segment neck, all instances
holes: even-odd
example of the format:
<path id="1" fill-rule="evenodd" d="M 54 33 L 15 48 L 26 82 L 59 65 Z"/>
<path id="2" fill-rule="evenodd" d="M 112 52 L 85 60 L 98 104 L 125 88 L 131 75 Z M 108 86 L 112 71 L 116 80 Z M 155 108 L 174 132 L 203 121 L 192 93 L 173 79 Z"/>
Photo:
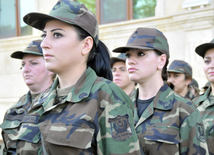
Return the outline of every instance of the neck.
<path id="1" fill-rule="evenodd" d="M 138 98 L 142 100 L 146 100 L 151 98 L 155 96 L 163 85 L 164 83 L 161 77 L 161 80 L 159 77 L 159 80 L 151 80 L 148 82 L 139 84 L 139 96 Z"/>
<path id="2" fill-rule="evenodd" d="M 50 87 L 53 83 L 53 81 L 54 80 L 50 79 L 44 84 L 40 84 L 39 86 L 35 86 L 31 85 L 33 86 L 28 86 L 29 90 L 30 88 L 30 93 L 33 94 L 38 94 L 44 91 Z M 40 86 L 42 87 L 39 87 Z"/>
<path id="3" fill-rule="evenodd" d="M 184 97 L 187 93 L 188 91 L 188 87 L 185 87 L 181 92 L 177 92 L 178 94 Z"/>
<path id="4" fill-rule="evenodd" d="M 85 71 L 86 70 L 86 66 L 81 66 L 83 67 L 76 67 L 75 69 L 68 71 L 70 70 L 65 70 L 67 71 L 59 74 L 58 73 L 59 81 L 59 85 L 61 89 L 66 88 L 70 86 L 75 85 L 76 83 Z"/>
<path id="5" fill-rule="evenodd" d="M 127 87 L 123 88 L 123 90 L 127 95 L 131 95 L 130 94 L 134 89 L 135 87 L 135 83 L 131 83 L 133 84 L 129 84 Z"/>

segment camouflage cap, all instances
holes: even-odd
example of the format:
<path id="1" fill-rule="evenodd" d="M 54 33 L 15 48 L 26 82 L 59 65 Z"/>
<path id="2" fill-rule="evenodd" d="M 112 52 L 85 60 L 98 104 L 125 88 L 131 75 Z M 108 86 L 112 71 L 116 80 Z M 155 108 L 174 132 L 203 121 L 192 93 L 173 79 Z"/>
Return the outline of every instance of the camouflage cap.
<path id="1" fill-rule="evenodd" d="M 30 43 L 25 49 L 24 51 L 18 51 L 14 52 L 9 56 L 13 57 L 11 58 L 22 59 L 24 54 L 31 54 L 36 55 L 43 56 L 43 52 L 41 47 L 40 45 L 42 41 L 40 38 L 39 40 L 35 40 Z"/>
<path id="2" fill-rule="evenodd" d="M 168 72 L 183 73 L 189 75 L 192 79 L 192 68 L 187 62 L 180 60 L 174 60 L 170 65 L 167 71 Z"/>
<path id="3" fill-rule="evenodd" d="M 211 87 L 211 82 L 208 81 L 205 85 L 206 86 L 202 87 L 204 89 L 209 87 L 210 85 Z"/>
<path id="4" fill-rule="evenodd" d="M 199 56 L 204 57 L 204 56 L 207 51 L 208 50 L 212 48 L 214 48 L 214 39 L 209 43 L 205 43 L 200 45 L 196 47 L 195 51 Z"/>
<path id="5" fill-rule="evenodd" d="M 121 61 L 125 62 L 126 61 L 126 57 L 125 53 L 121 53 L 116 57 L 111 57 L 110 61 L 111 69 L 113 67 L 114 63 Z"/>
<path id="6" fill-rule="evenodd" d="M 192 80 L 190 84 L 192 86 L 196 88 L 200 88 L 199 87 L 198 83 L 193 77 Z"/>
<path id="7" fill-rule="evenodd" d="M 113 50 L 113 52 L 120 53 L 124 53 L 129 50 L 132 49 L 155 49 L 159 51 L 164 54 L 166 54 L 167 58 L 169 58 L 170 57 L 169 52 L 169 47 L 167 39 L 162 32 L 154 28 L 137 28 L 135 32 L 130 36 L 126 46 L 120 47 Z"/>
<path id="8" fill-rule="evenodd" d="M 73 25 L 80 27 L 91 35 L 95 42 L 96 46 L 98 46 L 99 40 L 99 35 L 98 24 L 95 16 L 91 11 L 86 8 L 84 4 L 79 3 L 75 1 L 69 0 L 59 0 L 53 8 L 49 13 L 48 15 L 46 14 L 39 13 L 33 12 L 26 15 L 23 17 L 24 22 L 33 27 L 40 30 L 43 30 L 47 21 L 52 20 L 57 20 Z"/>

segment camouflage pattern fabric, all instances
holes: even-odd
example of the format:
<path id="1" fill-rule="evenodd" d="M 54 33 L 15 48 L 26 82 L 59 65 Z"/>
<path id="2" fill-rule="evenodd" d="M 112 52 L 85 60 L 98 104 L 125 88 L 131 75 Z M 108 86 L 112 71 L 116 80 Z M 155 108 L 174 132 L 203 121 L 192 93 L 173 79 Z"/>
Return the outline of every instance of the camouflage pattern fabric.
<path id="1" fill-rule="evenodd" d="M 170 55 L 169 52 L 169 46 L 167 40 L 167 39 L 162 32 L 154 28 L 145 28 L 139 27 L 141 28 L 137 28 L 129 38 L 127 43 L 126 46 L 119 47 L 113 50 L 113 52 L 118 53 L 124 53 L 131 49 L 136 49 L 153 50 L 155 49 L 159 51 L 163 54 L 167 54 L 166 55 L 169 60 Z"/>
<path id="2" fill-rule="evenodd" d="M 57 20 L 73 25 L 75 25 L 81 28 L 90 34 L 94 40 L 96 44 L 96 46 L 98 46 L 99 40 L 99 33 L 98 24 L 95 15 L 89 10 L 85 7 L 85 5 L 72 0 L 59 0 L 49 13 L 50 14 L 34 13 L 30 13 L 24 16 L 24 19 L 23 17 L 24 22 L 33 27 L 40 30 L 43 30 L 46 22 L 49 20 Z"/>
<path id="3" fill-rule="evenodd" d="M 43 105 L 44 109 L 44 112 L 39 121 L 39 126 L 42 136 L 44 149 L 42 150 L 48 154 L 55 155 L 64 154 L 62 155 L 71 154 L 79 154 L 84 155 L 88 154 L 111 155 L 131 155 L 140 154 L 139 149 L 139 144 L 136 132 L 135 132 L 133 119 L 133 105 L 131 99 L 115 84 L 111 81 L 98 77 L 94 71 L 89 67 L 73 87 L 67 96 L 58 98 L 57 93 L 58 79 L 56 79 L 51 89 L 49 97 Z"/>
<path id="4" fill-rule="evenodd" d="M 161 88 L 155 97 L 153 101 L 143 113 L 141 117 L 139 118 L 137 113 L 136 100 L 138 97 L 138 91 L 136 95 L 134 102 L 135 109 L 134 112 L 135 128 L 138 135 L 139 140 L 142 151 L 147 155 L 191 155 L 195 154 L 200 155 L 208 155 L 208 150 L 207 145 L 204 133 L 202 119 L 199 112 L 193 103 L 186 99 L 178 95 L 165 83 Z"/>
<path id="5" fill-rule="evenodd" d="M 197 107 L 200 112 L 201 115 L 203 120 L 205 130 L 206 140 L 207 138 L 207 143 L 210 155 L 214 155 L 214 146 L 213 148 L 214 140 L 214 97 L 211 93 L 211 87 L 209 87 L 206 92 L 202 95 L 199 96 L 194 99 L 193 100 L 193 101 Z"/>
<path id="6" fill-rule="evenodd" d="M 4 142 L 5 147 L 2 154 L 6 155 L 10 154 L 11 155 L 31 155 L 29 154 L 38 155 L 42 155 L 42 149 L 40 137 L 40 132 L 38 126 L 37 127 L 38 120 L 41 115 L 41 110 L 39 109 L 43 103 L 47 96 L 43 95 L 48 93 L 51 89 L 49 88 L 39 95 L 34 99 L 33 104 L 32 102 L 30 92 L 27 94 L 21 97 L 17 103 L 15 104 L 6 112 L 3 123 L 0 126 L 2 129 L 2 135 Z"/>
<path id="7" fill-rule="evenodd" d="M 135 96 L 137 89 L 136 88 L 134 89 L 133 90 L 129 95 L 130 99 L 133 99 Z"/>
<path id="8" fill-rule="evenodd" d="M 187 62 L 180 60 L 174 60 L 170 65 L 168 69 L 167 70 L 168 72 L 183 73 L 189 75 L 192 79 L 192 68 Z"/>
<path id="9" fill-rule="evenodd" d="M 185 96 L 184 97 L 190 100 L 194 99 L 196 97 L 188 90 Z"/>

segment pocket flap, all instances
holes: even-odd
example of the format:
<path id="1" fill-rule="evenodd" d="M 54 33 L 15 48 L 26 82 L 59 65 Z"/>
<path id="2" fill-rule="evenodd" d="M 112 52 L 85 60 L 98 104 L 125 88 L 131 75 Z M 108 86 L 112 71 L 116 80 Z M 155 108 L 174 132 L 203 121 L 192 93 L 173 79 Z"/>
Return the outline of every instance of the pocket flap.
<path id="1" fill-rule="evenodd" d="M 146 131 L 145 139 L 148 140 L 160 142 L 172 144 L 177 144 L 181 142 L 179 131 L 173 127 L 174 128 L 170 127 L 158 127 L 150 126 L 152 127 L 148 127 Z"/>
<path id="2" fill-rule="evenodd" d="M 69 146 L 82 149 L 86 149 L 91 147 L 91 143 L 94 133 L 94 129 L 89 128 L 85 128 L 77 126 L 65 126 L 67 127 L 60 126 L 56 126 L 56 124 L 53 126 L 51 126 L 50 130 L 46 139 L 46 141 L 53 144 L 60 145 Z"/>

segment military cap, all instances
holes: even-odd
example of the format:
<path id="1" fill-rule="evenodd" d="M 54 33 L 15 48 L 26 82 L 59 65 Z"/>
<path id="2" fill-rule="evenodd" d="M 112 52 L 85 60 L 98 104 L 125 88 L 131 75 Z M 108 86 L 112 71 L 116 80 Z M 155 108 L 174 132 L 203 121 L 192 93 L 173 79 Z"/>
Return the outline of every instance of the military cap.
<path id="1" fill-rule="evenodd" d="M 111 57 L 110 61 L 111 69 L 113 67 L 114 63 L 121 61 L 125 62 L 126 61 L 126 57 L 125 53 L 121 53 L 116 57 Z"/>
<path id="2" fill-rule="evenodd" d="M 168 59 L 170 57 L 169 52 L 169 47 L 167 39 L 162 32 L 154 28 L 137 28 L 134 32 L 129 38 L 127 43 L 126 46 L 119 47 L 113 50 L 113 52 L 120 53 L 124 53 L 131 49 L 144 49 L 148 50 L 155 49 L 159 51 L 163 54 L 167 54 L 166 55 Z"/>
<path id="3" fill-rule="evenodd" d="M 192 68 L 187 62 L 180 60 L 174 60 L 170 65 L 167 71 L 168 72 L 183 73 L 189 75 L 192 79 Z"/>
<path id="4" fill-rule="evenodd" d="M 73 25 L 77 26 L 81 28 L 90 34 L 94 40 L 97 47 L 99 42 L 99 37 L 98 24 L 95 16 L 91 11 L 86 8 L 84 4 L 79 3 L 75 1 L 69 0 L 59 0 L 49 13 L 49 14 L 38 13 L 34 12 L 29 13 L 23 17 L 24 22 L 33 27 L 40 30 L 43 30 L 47 21 L 53 20 L 57 20 Z"/>
<path id="5" fill-rule="evenodd" d="M 204 57 L 204 56 L 207 51 L 208 50 L 212 48 L 214 48 L 214 38 L 211 42 L 202 44 L 196 47 L 195 51 L 199 56 Z"/>
<path id="6" fill-rule="evenodd" d="M 192 86 L 196 88 L 199 88 L 198 82 L 193 78 L 190 84 Z"/>
<path id="7" fill-rule="evenodd" d="M 205 89 L 209 87 L 210 85 L 211 87 L 211 82 L 208 81 L 205 85 L 205 86 L 201 88 Z"/>
<path id="8" fill-rule="evenodd" d="M 22 59 L 24 54 L 31 54 L 36 55 L 43 56 L 43 52 L 41 47 L 40 45 L 42 41 L 40 38 L 39 40 L 35 40 L 30 43 L 24 50 L 25 51 L 18 51 L 14 52 L 9 56 L 13 57 L 11 58 Z"/>

